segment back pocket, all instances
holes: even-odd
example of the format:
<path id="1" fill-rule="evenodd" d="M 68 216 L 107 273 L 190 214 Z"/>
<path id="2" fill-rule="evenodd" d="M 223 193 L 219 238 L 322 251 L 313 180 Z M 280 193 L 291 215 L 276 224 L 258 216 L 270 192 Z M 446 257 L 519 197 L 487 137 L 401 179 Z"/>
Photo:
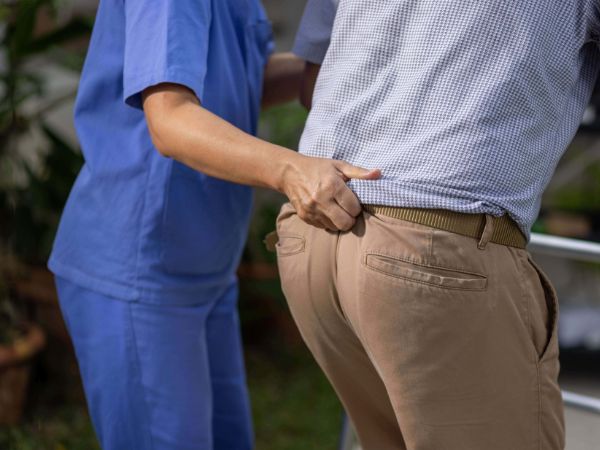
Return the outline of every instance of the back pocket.
<path id="1" fill-rule="evenodd" d="M 447 268 L 428 265 L 403 259 L 393 256 L 376 253 L 366 253 L 364 260 L 365 267 L 390 277 L 401 279 L 412 282 L 424 284 L 440 288 L 462 290 L 485 290 L 487 286 L 487 278 L 483 275 L 471 272 Z"/>

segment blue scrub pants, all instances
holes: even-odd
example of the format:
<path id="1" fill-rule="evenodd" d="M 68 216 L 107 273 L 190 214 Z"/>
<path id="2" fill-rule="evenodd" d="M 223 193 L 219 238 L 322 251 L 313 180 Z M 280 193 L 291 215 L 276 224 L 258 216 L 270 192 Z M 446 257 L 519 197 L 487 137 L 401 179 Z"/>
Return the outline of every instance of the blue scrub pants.
<path id="1" fill-rule="evenodd" d="M 74 344 L 90 413 L 97 435 L 104 450 L 243 450 L 253 448 L 252 424 L 245 377 L 237 310 L 237 284 L 233 282 L 222 296 L 193 306 L 160 306 L 120 300 L 90 291 L 58 277 L 56 282 L 63 314 Z"/>

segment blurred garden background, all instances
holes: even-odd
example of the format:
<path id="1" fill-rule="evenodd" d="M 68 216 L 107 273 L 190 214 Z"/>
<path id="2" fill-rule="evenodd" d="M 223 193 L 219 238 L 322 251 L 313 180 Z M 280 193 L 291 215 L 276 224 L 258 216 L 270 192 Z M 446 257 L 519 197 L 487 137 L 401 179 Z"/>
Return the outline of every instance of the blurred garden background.
<path id="1" fill-rule="evenodd" d="M 51 276 L 45 268 L 58 219 L 82 160 L 71 120 L 75 92 L 98 0 L 0 0 L 0 450 L 92 450 L 98 448 L 85 408 L 75 359 L 61 318 Z M 274 257 L 264 249 L 262 238 L 274 228 L 274 221 L 284 198 L 271 192 L 256 190 L 255 213 L 239 274 L 241 282 L 240 306 L 258 450 L 336 449 L 344 413 L 334 394 L 304 346 L 290 316 L 280 289 Z M 586 113 L 585 124 L 566 154 L 544 198 L 543 207 L 534 231 L 600 242 L 600 121 L 593 104 Z M 564 381 L 573 390 L 600 395 L 600 269 L 597 263 L 577 263 L 549 257 L 542 261 L 562 296 L 565 326 L 562 332 Z M 260 128 L 263 137 L 290 148 L 296 148 L 307 112 L 297 103 L 263 112 Z M 290 50 L 305 0 L 263 0 L 273 25 L 278 51 Z M 578 450 L 595 449 L 589 428 L 575 416 L 573 432 L 586 435 Z"/>

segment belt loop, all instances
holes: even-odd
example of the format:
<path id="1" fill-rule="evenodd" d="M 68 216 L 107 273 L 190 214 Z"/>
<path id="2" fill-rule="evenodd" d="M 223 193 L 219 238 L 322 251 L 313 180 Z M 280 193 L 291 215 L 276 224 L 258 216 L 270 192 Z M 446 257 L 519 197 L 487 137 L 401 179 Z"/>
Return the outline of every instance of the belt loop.
<path id="1" fill-rule="evenodd" d="M 491 240 L 494 230 L 494 217 L 489 214 L 485 214 L 485 224 L 480 240 L 477 247 L 481 250 L 485 250 L 487 243 Z"/>

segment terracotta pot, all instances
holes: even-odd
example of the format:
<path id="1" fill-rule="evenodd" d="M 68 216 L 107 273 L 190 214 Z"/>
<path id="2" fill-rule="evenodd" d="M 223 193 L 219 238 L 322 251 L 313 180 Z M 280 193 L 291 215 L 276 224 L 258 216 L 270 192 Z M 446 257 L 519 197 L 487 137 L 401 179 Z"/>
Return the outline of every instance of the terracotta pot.
<path id="1" fill-rule="evenodd" d="M 27 306 L 31 316 L 32 321 L 41 325 L 47 335 L 62 342 L 67 345 L 70 345 L 70 338 L 63 320 L 58 301 L 53 274 L 43 267 L 39 267 L 33 266 L 28 268 L 26 276 L 13 280 L 12 285 L 14 296 Z"/>
<path id="2" fill-rule="evenodd" d="M 28 320 L 39 325 L 45 333 L 47 344 L 45 349 L 40 356 L 40 362 L 37 367 L 38 371 L 36 375 L 43 380 L 43 387 L 36 385 L 35 387 L 42 390 L 45 398 L 50 394 L 55 402 L 82 401 L 83 397 L 83 391 L 81 387 L 78 367 L 70 337 L 63 319 L 55 286 L 53 274 L 44 267 L 36 266 L 29 266 L 26 275 L 12 281 L 11 286 L 13 295 L 25 308 L 28 314 Z M 49 385 L 53 389 L 46 389 Z"/>
<path id="3" fill-rule="evenodd" d="M 24 335 L 10 345 L 0 347 L 0 425 L 16 425 L 21 419 L 25 403 L 31 369 L 31 364 L 33 359 L 45 345 L 45 335 L 39 326 L 30 324 L 26 328 Z"/>

